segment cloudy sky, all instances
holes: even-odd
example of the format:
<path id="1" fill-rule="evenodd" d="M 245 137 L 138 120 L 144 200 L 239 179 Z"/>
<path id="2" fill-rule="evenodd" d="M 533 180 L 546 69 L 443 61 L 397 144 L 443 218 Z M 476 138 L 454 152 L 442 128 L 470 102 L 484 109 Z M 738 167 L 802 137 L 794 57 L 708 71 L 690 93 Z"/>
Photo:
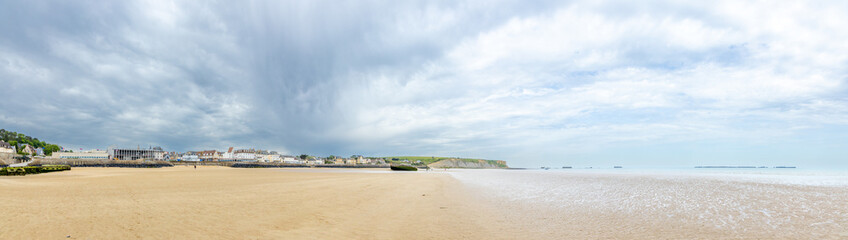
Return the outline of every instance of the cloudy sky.
<path id="1" fill-rule="evenodd" d="M 828 167 L 848 165 L 848 1 L 635 1 L 320 1 L 0 1 L 0 127 L 73 148 L 106 148 L 109 144 L 127 147 L 158 145 L 172 151 L 253 147 L 295 154 L 384 156 L 397 154 L 474 157 L 508 160 L 511 166 L 687 166 L 705 164 L 791 165 Z"/>

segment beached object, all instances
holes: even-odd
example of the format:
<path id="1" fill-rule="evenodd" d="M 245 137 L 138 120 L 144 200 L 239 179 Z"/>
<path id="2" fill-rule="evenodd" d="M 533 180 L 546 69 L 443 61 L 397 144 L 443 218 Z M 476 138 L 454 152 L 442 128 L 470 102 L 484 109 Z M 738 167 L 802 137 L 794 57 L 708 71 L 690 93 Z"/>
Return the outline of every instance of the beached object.
<path id="1" fill-rule="evenodd" d="M 21 175 L 32 174 L 45 173 L 49 172 L 70 170 L 70 166 L 64 165 L 45 165 L 43 166 L 36 166 L 14 167 L 10 167 L 0 168 L 0 175 Z"/>
<path id="2" fill-rule="evenodd" d="M 21 167 L 7 167 L 0 170 L 0 175 L 24 175 L 26 174 L 26 170 Z"/>
<path id="3" fill-rule="evenodd" d="M 404 165 L 391 165 L 390 168 L 395 171 L 417 171 L 418 169 L 416 167 Z"/>

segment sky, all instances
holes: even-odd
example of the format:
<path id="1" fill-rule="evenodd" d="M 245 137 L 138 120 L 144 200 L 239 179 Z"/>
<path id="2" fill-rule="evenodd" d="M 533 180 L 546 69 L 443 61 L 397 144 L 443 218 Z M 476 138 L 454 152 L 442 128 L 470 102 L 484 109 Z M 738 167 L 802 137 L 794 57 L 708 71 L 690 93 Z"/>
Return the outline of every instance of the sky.
<path id="1" fill-rule="evenodd" d="M 239 148 L 270 149 L 290 154 L 390 156 L 399 155 L 471 157 L 505 160 L 513 167 L 562 166 L 595 166 L 790 165 L 831 168 L 848 166 L 848 1 L 546 1 L 542 0 L 426 1 L 22 1 L 0 0 L 0 128 L 23 133 L 70 148 L 160 146 L 169 151 Z"/>

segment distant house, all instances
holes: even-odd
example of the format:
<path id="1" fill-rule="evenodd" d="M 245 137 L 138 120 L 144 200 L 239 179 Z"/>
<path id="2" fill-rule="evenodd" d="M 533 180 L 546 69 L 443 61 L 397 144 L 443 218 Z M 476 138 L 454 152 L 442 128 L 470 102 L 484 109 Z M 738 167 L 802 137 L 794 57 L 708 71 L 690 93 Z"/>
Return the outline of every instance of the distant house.
<path id="1" fill-rule="evenodd" d="M 15 153 L 15 148 L 10 144 L 4 141 L 0 140 L 0 153 Z"/>
<path id="2" fill-rule="evenodd" d="M 234 147 L 229 147 L 227 152 L 222 153 L 220 161 L 231 161 L 235 160 L 235 156 Z"/>
<path id="3" fill-rule="evenodd" d="M 288 164 L 303 164 L 304 162 L 305 161 L 295 158 L 288 158 L 282 161 L 285 163 Z"/>
<path id="4" fill-rule="evenodd" d="M 282 158 L 280 155 L 272 154 L 266 155 L 264 154 L 256 156 L 261 160 L 259 161 L 266 162 L 282 162 Z"/>
<path id="5" fill-rule="evenodd" d="M 256 154 L 254 149 L 239 149 L 234 152 L 234 157 L 236 161 L 256 161 Z"/>
<path id="6" fill-rule="evenodd" d="M 190 161 L 194 162 L 201 161 L 198 155 L 190 154 L 185 154 L 179 159 L 182 161 Z"/>
<path id="7" fill-rule="evenodd" d="M 386 163 L 384 159 L 380 158 L 373 158 L 375 159 L 371 159 L 371 164 L 384 164 Z"/>
<path id="8" fill-rule="evenodd" d="M 36 149 L 30 145 L 28 144 L 26 144 L 22 147 L 21 152 L 27 155 L 33 155 L 37 153 Z"/>
<path id="9" fill-rule="evenodd" d="M 176 160 L 179 158 L 180 154 L 176 152 L 164 152 L 164 154 L 163 159 L 169 161 Z"/>
<path id="10" fill-rule="evenodd" d="M 199 152 L 198 155 L 199 158 L 204 161 L 218 161 L 219 158 L 221 158 L 221 154 L 216 150 L 205 150 Z"/>

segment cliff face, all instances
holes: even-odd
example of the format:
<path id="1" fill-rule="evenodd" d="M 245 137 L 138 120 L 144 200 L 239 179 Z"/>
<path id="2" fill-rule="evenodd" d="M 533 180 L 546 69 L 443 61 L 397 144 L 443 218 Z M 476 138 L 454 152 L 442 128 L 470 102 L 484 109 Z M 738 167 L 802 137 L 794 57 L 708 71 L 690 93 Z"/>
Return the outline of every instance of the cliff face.
<path id="1" fill-rule="evenodd" d="M 504 168 L 506 167 L 505 164 L 503 166 L 487 161 L 482 160 L 472 161 L 456 159 L 446 159 L 428 165 L 429 167 L 434 168 L 462 168 L 481 169 Z"/>

